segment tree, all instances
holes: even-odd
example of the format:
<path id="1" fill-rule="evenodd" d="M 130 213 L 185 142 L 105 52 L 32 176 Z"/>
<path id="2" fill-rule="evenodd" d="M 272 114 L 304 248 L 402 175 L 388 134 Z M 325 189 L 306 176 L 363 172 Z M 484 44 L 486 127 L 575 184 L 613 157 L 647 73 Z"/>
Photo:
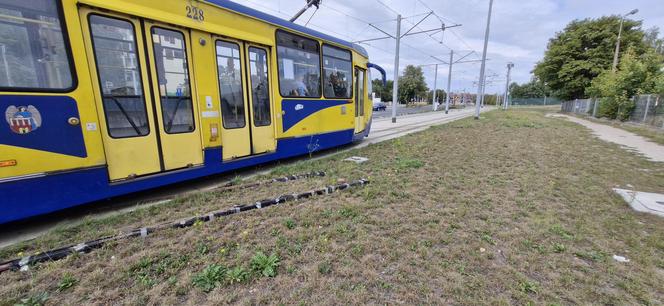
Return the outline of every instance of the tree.
<path id="1" fill-rule="evenodd" d="M 436 89 L 436 99 L 437 99 L 439 103 L 444 103 L 446 96 L 446 94 L 444 90 L 440 89 Z M 427 101 L 433 101 L 433 90 L 429 90 L 427 94 Z"/>
<path id="2" fill-rule="evenodd" d="M 372 82 L 373 89 L 377 96 L 378 97 L 380 97 L 382 101 L 386 102 L 387 101 L 392 101 L 393 94 L 393 80 L 387 80 L 386 82 L 386 86 L 383 86 L 383 83 L 381 79 L 373 79 Z"/>
<path id="3" fill-rule="evenodd" d="M 661 96 L 664 96 L 664 73 L 662 73 L 656 78 L 655 83 L 655 87 L 653 91 L 653 93 Z"/>
<path id="4" fill-rule="evenodd" d="M 534 78 L 530 82 L 520 85 L 516 83 L 510 84 L 509 89 L 511 98 L 525 99 L 528 98 L 541 98 L 546 95 L 550 95 L 548 88 L 540 81 Z"/>
<path id="5" fill-rule="evenodd" d="M 416 97 L 426 97 L 428 89 L 424 77 L 421 67 L 417 67 L 412 65 L 408 65 L 405 69 L 403 75 L 399 79 L 399 84 L 398 88 L 399 92 L 399 101 L 403 101 L 408 102 L 412 101 Z"/>
<path id="6" fill-rule="evenodd" d="M 587 90 L 588 94 L 595 97 L 600 97 L 599 115 L 613 119 L 627 120 L 635 106 L 631 98 L 636 95 L 650 93 L 658 93 L 664 90 L 664 86 L 663 57 L 655 52 L 652 47 L 645 53 L 639 56 L 633 48 L 630 48 L 622 55 L 618 69 L 615 73 L 608 69 L 603 72 L 596 78 L 592 81 L 591 85 Z"/>
<path id="7" fill-rule="evenodd" d="M 555 96 L 563 100 L 586 97 L 585 89 L 589 86 L 593 79 L 605 70 L 611 69 L 620 20 L 619 15 L 594 19 L 575 20 L 568 24 L 562 32 L 558 32 L 549 42 L 543 59 L 538 63 L 533 71 L 537 78 L 546 83 L 553 92 Z M 626 19 L 624 22 L 621 40 L 621 50 L 632 48 L 637 56 L 645 52 L 644 32 L 640 28 L 642 22 Z"/>
<path id="8" fill-rule="evenodd" d="M 664 39 L 659 38 L 660 29 L 657 27 L 654 27 L 647 29 L 644 34 L 644 41 L 646 45 L 651 47 L 654 48 L 655 52 L 659 54 L 664 55 Z"/>

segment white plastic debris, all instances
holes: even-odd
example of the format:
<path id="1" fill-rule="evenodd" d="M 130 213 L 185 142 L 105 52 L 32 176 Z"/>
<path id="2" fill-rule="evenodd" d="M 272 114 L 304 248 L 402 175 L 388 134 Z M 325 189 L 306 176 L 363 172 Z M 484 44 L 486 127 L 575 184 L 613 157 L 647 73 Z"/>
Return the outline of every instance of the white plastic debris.
<path id="1" fill-rule="evenodd" d="M 21 266 L 20 271 L 24 272 L 29 271 L 29 266 L 27 265 L 23 266 Z"/>
<path id="2" fill-rule="evenodd" d="M 630 262 L 630 260 L 625 257 L 613 254 L 613 259 L 619 262 L 624 263 Z"/>
<path id="3" fill-rule="evenodd" d="M 367 159 L 369 158 L 356 156 L 352 156 L 343 160 L 345 161 L 349 161 L 354 162 L 358 164 L 363 163 L 369 160 Z"/>

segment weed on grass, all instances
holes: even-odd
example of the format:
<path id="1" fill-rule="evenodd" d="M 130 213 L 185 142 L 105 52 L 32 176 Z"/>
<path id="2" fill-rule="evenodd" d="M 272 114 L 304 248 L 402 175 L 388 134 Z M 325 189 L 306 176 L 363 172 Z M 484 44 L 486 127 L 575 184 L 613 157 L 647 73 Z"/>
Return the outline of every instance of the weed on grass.
<path id="1" fill-rule="evenodd" d="M 161 252 L 155 256 L 147 256 L 142 258 L 136 263 L 130 266 L 128 272 L 138 283 L 146 287 L 153 287 L 156 283 L 168 278 L 177 273 L 187 265 L 190 257 L 187 255 L 174 256 L 165 252 Z"/>
<path id="2" fill-rule="evenodd" d="M 49 294 L 45 292 L 41 292 L 34 295 L 31 295 L 25 298 L 20 299 L 20 302 L 15 304 L 15 306 L 40 306 L 45 305 L 49 298 Z"/>
<path id="3" fill-rule="evenodd" d="M 131 239 L 63 260 L 32 266 L 29 272 L 6 272 L 0 279 L 0 300 L 13 304 L 25 299 L 40 300 L 40 293 L 46 293 L 47 303 L 70 304 L 340 304 L 565 305 L 569 304 L 664 305 L 664 239 L 664 219 L 633 212 L 610 188 L 630 184 L 637 190 L 660 192 L 664 189 L 664 167 L 616 146 L 597 139 L 581 126 L 563 120 L 545 117 L 545 111 L 531 108 L 485 113 L 480 120 L 467 119 L 330 157 L 276 166 L 270 177 L 325 169 L 329 176 L 262 186 L 244 191 L 206 192 L 183 196 L 173 202 L 101 220 L 91 220 L 0 251 L 1 258 L 32 254 L 38 250 L 83 241 L 101 234 L 143 225 L 148 219 L 156 223 L 230 207 L 281 194 L 308 190 L 342 180 L 371 176 L 371 184 L 366 188 L 303 200 L 222 218 L 190 228 L 162 231 L 146 239 Z M 371 162 L 360 165 L 341 161 L 351 155 L 368 157 Z M 612 253 L 630 258 L 629 264 L 611 260 Z"/>
<path id="4" fill-rule="evenodd" d="M 553 252 L 558 253 L 564 253 L 566 250 L 566 248 L 564 244 L 560 243 L 554 243 L 553 246 Z"/>
<path id="5" fill-rule="evenodd" d="M 426 164 L 420 160 L 416 159 L 402 158 L 397 157 L 397 166 L 401 169 L 415 169 L 423 167 Z"/>
<path id="6" fill-rule="evenodd" d="M 539 289 L 539 285 L 537 283 L 530 281 L 524 281 L 519 284 L 520 291 L 527 294 L 537 294 Z"/>
<path id="7" fill-rule="evenodd" d="M 64 275 L 58 284 L 58 286 L 57 291 L 61 292 L 66 290 L 72 287 L 78 283 L 78 280 L 69 273 L 65 273 Z"/>
<path id="8" fill-rule="evenodd" d="M 590 250 L 592 251 L 580 251 L 574 252 L 574 255 L 582 259 L 592 262 L 602 262 L 606 260 L 607 254 L 603 252 L 594 250 Z"/>
<path id="9" fill-rule="evenodd" d="M 193 276 L 192 280 L 192 284 L 197 288 L 205 292 L 209 292 L 221 284 L 226 278 L 227 269 L 224 266 L 216 264 L 212 264 Z"/>
<path id="10" fill-rule="evenodd" d="M 331 273 L 332 269 L 332 266 L 330 262 L 325 261 L 318 264 L 318 272 L 321 274 L 325 275 Z"/>
<path id="11" fill-rule="evenodd" d="M 243 267 L 239 266 L 226 270 L 226 282 L 231 285 L 236 284 L 238 284 L 244 282 L 249 279 L 249 273 L 247 269 Z"/>
<path id="12" fill-rule="evenodd" d="M 284 223 L 285 227 L 289 229 L 294 229 L 296 226 L 296 224 L 294 220 L 292 219 L 287 219 Z"/>
<path id="13" fill-rule="evenodd" d="M 274 277 L 277 273 L 277 269 L 279 265 L 279 258 L 276 254 L 272 253 L 272 254 L 268 256 L 263 253 L 259 251 L 252 257 L 251 262 L 251 267 L 253 271 L 267 277 Z"/>

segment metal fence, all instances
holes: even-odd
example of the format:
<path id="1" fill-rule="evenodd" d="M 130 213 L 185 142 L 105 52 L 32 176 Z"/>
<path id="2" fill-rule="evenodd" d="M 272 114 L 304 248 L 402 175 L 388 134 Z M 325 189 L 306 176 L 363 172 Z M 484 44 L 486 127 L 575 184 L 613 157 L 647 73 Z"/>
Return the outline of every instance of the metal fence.
<path id="1" fill-rule="evenodd" d="M 543 106 L 550 105 L 559 105 L 563 102 L 562 101 L 555 98 L 549 97 L 544 97 L 540 98 L 510 98 L 510 104 L 514 106 L 523 105 L 539 105 Z"/>
<path id="2" fill-rule="evenodd" d="M 591 99 L 574 99 L 576 100 L 561 102 L 561 112 L 571 112 L 584 115 L 592 114 L 592 112 L 594 105 L 594 101 Z"/>
<path id="3" fill-rule="evenodd" d="M 664 128 L 664 104 L 661 97 L 657 95 L 641 95 L 634 98 L 635 108 L 628 118 L 628 121 L 638 123 L 654 126 L 660 128 Z"/>
<path id="4" fill-rule="evenodd" d="M 626 121 L 634 123 L 642 124 L 664 129 L 664 101 L 663 97 L 656 95 L 641 95 L 633 97 L 636 106 L 630 114 Z M 597 111 L 596 105 L 602 99 L 576 99 L 571 101 L 566 101 L 561 103 L 561 111 L 583 115 L 593 116 Z"/>

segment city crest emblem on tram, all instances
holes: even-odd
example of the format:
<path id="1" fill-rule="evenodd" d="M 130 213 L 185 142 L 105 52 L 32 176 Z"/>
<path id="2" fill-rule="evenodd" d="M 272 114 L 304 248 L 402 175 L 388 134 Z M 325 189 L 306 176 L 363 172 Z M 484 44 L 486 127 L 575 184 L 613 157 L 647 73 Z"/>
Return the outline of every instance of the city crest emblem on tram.
<path id="1" fill-rule="evenodd" d="M 41 116 L 37 108 L 32 105 L 24 106 L 17 106 L 11 105 L 6 109 L 5 113 L 5 117 L 8 124 L 12 132 L 19 134 L 27 134 L 38 129 L 41 126 L 42 120 Z"/>

